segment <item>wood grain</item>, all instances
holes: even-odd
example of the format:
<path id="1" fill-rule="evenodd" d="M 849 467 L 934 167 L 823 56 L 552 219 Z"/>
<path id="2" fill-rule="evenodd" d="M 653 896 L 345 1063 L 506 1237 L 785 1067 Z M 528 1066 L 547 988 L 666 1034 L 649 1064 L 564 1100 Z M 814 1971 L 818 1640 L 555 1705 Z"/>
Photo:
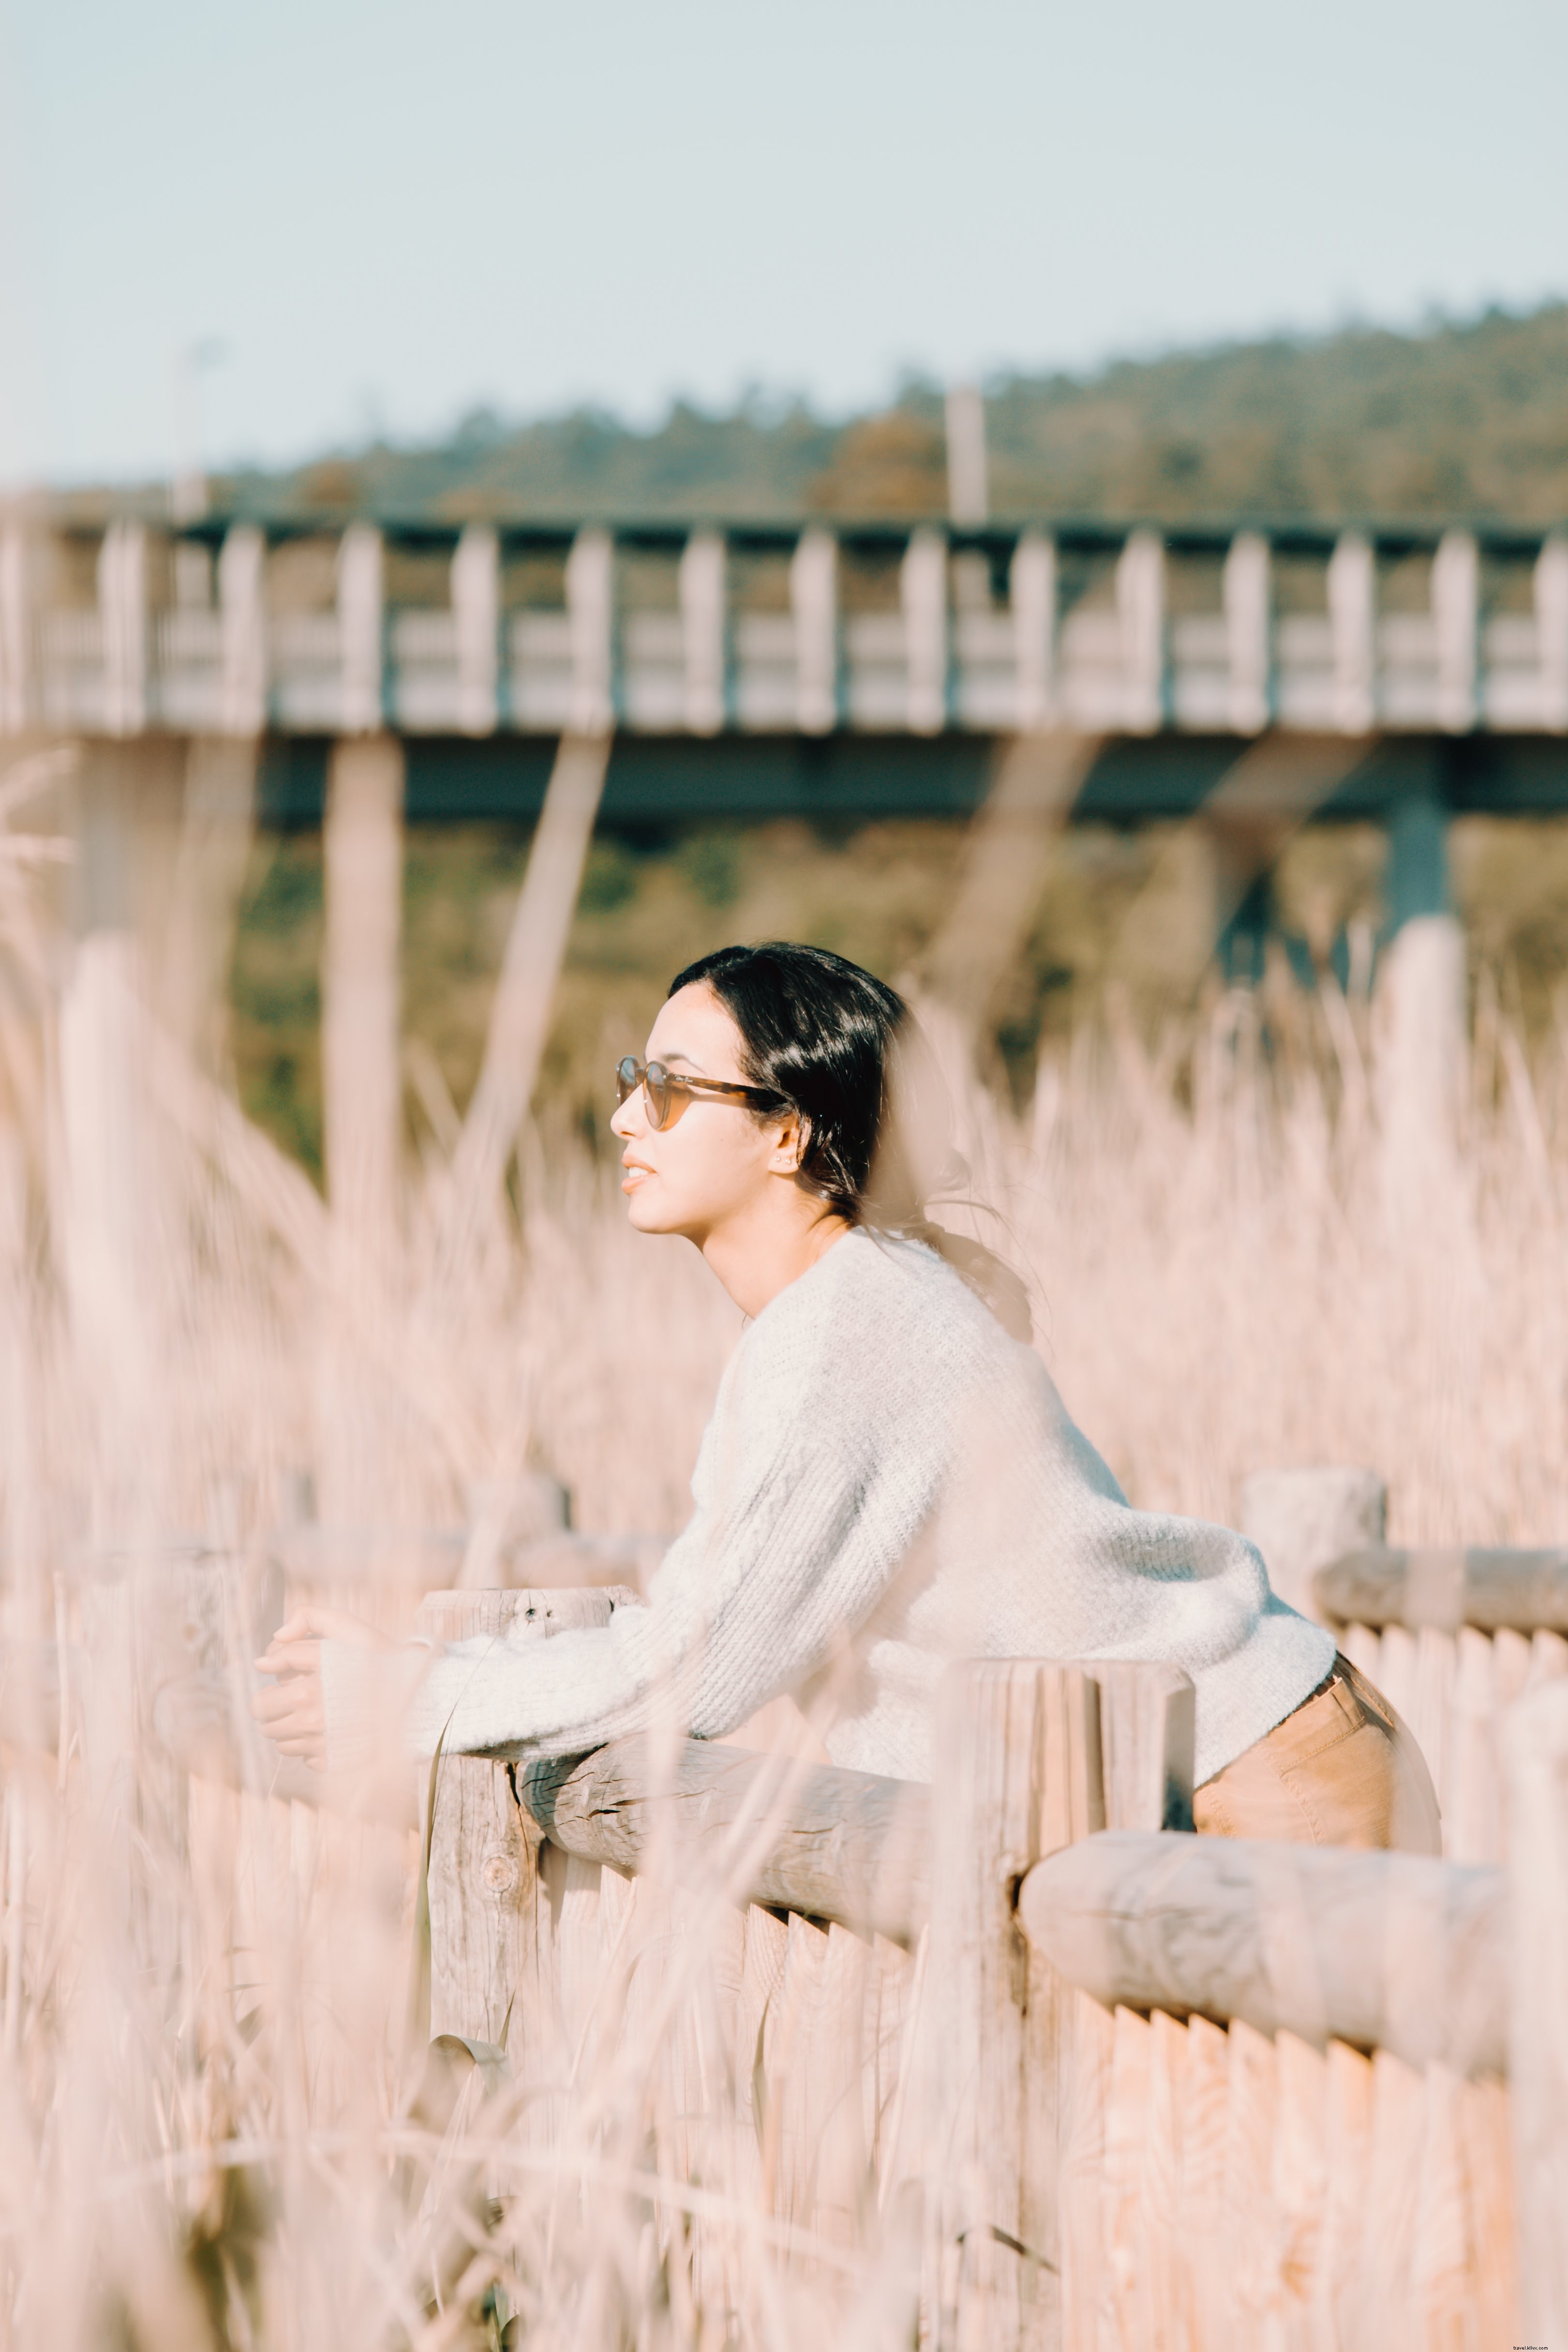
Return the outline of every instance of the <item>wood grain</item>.
<path id="1" fill-rule="evenodd" d="M 1058 2196 L 1057 2048 L 1063 1999 L 1048 1971 L 1035 1971 L 1013 1916 L 1017 1884 L 1043 1848 L 1085 1833 L 1102 1819 L 1098 1688 L 1082 1669 L 1017 1661 L 978 1661 L 951 1668 L 943 1684 L 927 1995 L 927 2145 L 940 2155 L 928 2268 L 935 2284 L 938 2346 L 1047 2343 L 1059 2326 L 1061 2248 Z"/>
<path id="2" fill-rule="evenodd" d="M 1318 1570 L 1313 1580 L 1314 1595 L 1326 1621 L 1334 1625 L 1399 1626 L 1413 1632 L 1425 1628 L 1451 1633 L 1467 1624 L 1489 1633 L 1501 1629 L 1568 1631 L 1568 1550 L 1485 1549 L 1410 1550 L 1380 1548 L 1350 1553 Z"/>
<path id="3" fill-rule="evenodd" d="M 1568 2146 L 1562 2121 L 1568 2109 L 1568 1685 L 1555 1679 L 1518 1701 L 1508 1719 L 1505 1742 L 1511 1929 L 1511 2086 L 1518 2261 L 1517 2341 L 1535 2346 L 1568 2343 Z"/>
<path id="4" fill-rule="evenodd" d="M 1024 1879 L 1018 1908 L 1024 1932 L 1062 1975 L 1103 2002 L 1244 2021 L 1262 2034 L 1286 2029 L 1320 2046 L 1329 2037 L 1401 2053 L 1416 2065 L 1435 2060 L 1463 2073 L 1503 2072 L 1507 2060 L 1503 1874 L 1412 1855 L 1109 1831 L 1041 1862 Z"/>
<path id="5" fill-rule="evenodd" d="M 582 1857 L 636 1872 L 662 1840 L 674 1863 L 685 1871 L 698 1869 L 738 1900 L 770 1905 L 909 1945 L 925 1919 L 929 1899 L 930 1797 L 924 1786 L 851 1771 L 812 1768 L 716 1743 L 686 1740 L 669 1769 L 657 1770 L 649 1741 L 642 1737 L 612 1743 L 583 1758 L 519 1763 L 516 1775 L 518 1799 L 552 1842 Z"/>

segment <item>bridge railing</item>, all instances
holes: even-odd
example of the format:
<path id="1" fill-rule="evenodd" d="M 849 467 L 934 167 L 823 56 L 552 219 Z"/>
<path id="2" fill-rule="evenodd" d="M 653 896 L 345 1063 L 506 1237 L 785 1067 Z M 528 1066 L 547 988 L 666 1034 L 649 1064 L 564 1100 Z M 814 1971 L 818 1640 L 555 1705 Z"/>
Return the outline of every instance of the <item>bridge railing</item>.
<path id="1" fill-rule="evenodd" d="M 1348 532 L 1276 546 L 1257 530 L 1207 538 L 1111 526 L 950 533 L 924 523 L 908 530 L 641 528 L 619 540 L 607 530 L 403 531 L 362 521 L 287 541 L 249 524 L 181 540 L 127 520 L 68 542 L 11 524 L 0 528 L 0 732 L 364 732 L 482 736 L 624 728 L 650 733 L 1009 730 L 1060 725 L 1092 732 L 1258 732 L 1270 725 L 1319 732 L 1568 730 L 1568 536 L 1537 534 L 1487 545 L 1462 528 L 1429 539 Z M 1413 607 L 1408 579 L 1385 610 L 1394 565 L 1420 572 Z"/>

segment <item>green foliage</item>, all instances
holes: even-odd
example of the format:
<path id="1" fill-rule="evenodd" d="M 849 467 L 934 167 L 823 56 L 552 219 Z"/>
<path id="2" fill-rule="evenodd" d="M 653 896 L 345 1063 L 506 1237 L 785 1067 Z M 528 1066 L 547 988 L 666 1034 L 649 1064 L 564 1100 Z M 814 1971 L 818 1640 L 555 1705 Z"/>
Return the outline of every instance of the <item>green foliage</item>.
<path id="1" fill-rule="evenodd" d="M 643 1045 L 673 974 L 693 958 L 732 940 L 785 935 L 834 948 L 900 985 L 917 984 L 928 946 L 950 907 L 965 835 L 960 821 L 904 818 L 834 832 L 790 823 L 697 826 L 651 843 L 607 835 L 594 842 L 571 933 L 544 1067 L 540 1097 L 579 1130 L 602 1139 L 613 1059 Z M 1020 1103 L 1028 1097 L 1039 1053 L 1116 997 L 1149 1034 L 1197 1002 L 1226 908 L 1207 836 L 1196 825 L 1153 824 L 1135 830 L 1073 827 L 1056 845 L 1025 947 L 990 1006 L 988 1059 Z M 476 1080 L 490 1003 L 526 856 L 528 835 L 513 826 L 416 827 L 405 840 L 402 971 L 403 1031 L 430 1048 L 459 1110 Z M 321 1162 L 319 971 L 321 941 L 319 842 L 290 835 L 259 848 L 244 904 L 232 982 L 234 1055 L 246 1108 L 316 1174 Z M 1556 821 L 1458 819 L 1450 839 L 1456 900 L 1470 933 L 1474 964 L 1500 973 L 1505 1002 L 1531 1037 L 1541 1037 L 1568 1006 L 1568 828 Z M 1309 827 L 1288 845 L 1273 878 L 1277 920 L 1306 957 L 1327 958 L 1351 923 L 1379 926 L 1385 835 L 1369 825 Z"/>
<path id="2" fill-rule="evenodd" d="M 290 834 L 266 838 L 256 849 L 242 899 L 230 986 L 232 1050 L 245 1108 L 319 1180 L 322 1165 L 319 972 L 323 922 L 321 844 L 317 835 Z"/>
<path id="3" fill-rule="evenodd" d="M 1495 309 L 1464 324 L 1441 321 L 1413 334 L 1357 326 L 1322 338 L 1277 337 L 1110 364 L 1087 376 L 1011 374 L 988 388 L 992 509 L 1000 516 L 1076 513 L 1163 517 L 1419 515 L 1455 511 L 1541 524 L 1568 516 L 1568 420 L 1561 391 L 1568 368 L 1568 305 L 1558 301 L 1520 317 Z M 945 511 L 946 489 L 941 403 L 929 387 L 907 383 L 886 410 L 831 424 L 794 403 L 774 410 L 752 398 L 727 415 L 676 404 L 660 426 L 643 433 L 587 410 L 511 427 L 491 415 L 468 420 L 440 446 L 333 456 L 289 475 L 241 475 L 218 487 L 220 501 L 246 513 L 338 515 L 357 505 L 409 517 L 787 517 L 808 510 L 900 517 Z"/>

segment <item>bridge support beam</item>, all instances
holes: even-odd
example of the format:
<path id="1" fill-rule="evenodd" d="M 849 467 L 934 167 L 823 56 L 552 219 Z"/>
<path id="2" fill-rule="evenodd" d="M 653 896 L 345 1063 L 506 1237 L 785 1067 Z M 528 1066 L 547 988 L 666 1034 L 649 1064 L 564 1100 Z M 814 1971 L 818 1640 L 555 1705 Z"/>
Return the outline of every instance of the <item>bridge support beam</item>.
<path id="1" fill-rule="evenodd" d="M 377 735 L 338 741 L 330 756 L 323 833 L 325 938 L 322 980 L 322 1043 L 325 1162 L 329 1202 L 360 1263 L 383 1265 L 395 1239 L 402 1123 L 399 992 L 404 752 L 397 738 Z"/>
<path id="2" fill-rule="evenodd" d="M 91 1376 L 86 1433 L 90 1541 L 136 1540 L 171 1503 L 156 1392 L 162 1289 L 156 1255 L 161 1224 L 157 1156 L 146 1104 L 148 1041 L 145 1019 L 151 942 L 166 929 L 171 845 L 176 837 L 181 798 L 181 751 L 174 738 L 155 737 L 85 745 L 67 793 L 77 852 L 70 884 L 73 946 L 58 1017 L 60 1246 L 69 1318 Z"/>
<path id="3" fill-rule="evenodd" d="M 1385 1135 L 1394 1159 L 1409 1171 L 1427 1165 L 1452 1143 L 1465 1035 L 1465 949 L 1462 929 L 1452 910 L 1448 853 L 1448 815 L 1443 747 L 1411 747 L 1406 754 L 1406 773 L 1390 808 L 1385 893 L 1390 935 L 1379 978 L 1379 1070 Z"/>

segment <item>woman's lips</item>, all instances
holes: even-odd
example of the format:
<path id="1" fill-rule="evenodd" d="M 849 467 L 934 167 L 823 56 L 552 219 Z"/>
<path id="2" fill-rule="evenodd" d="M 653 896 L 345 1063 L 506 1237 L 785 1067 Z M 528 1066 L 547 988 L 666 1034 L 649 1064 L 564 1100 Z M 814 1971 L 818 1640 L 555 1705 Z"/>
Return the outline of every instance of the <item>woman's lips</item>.
<path id="1" fill-rule="evenodd" d="M 643 1179 L 652 1174 L 653 1171 L 643 1163 L 626 1162 L 624 1173 L 621 1181 L 621 1188 L 624 1193 L 635 1190 Z"/>

